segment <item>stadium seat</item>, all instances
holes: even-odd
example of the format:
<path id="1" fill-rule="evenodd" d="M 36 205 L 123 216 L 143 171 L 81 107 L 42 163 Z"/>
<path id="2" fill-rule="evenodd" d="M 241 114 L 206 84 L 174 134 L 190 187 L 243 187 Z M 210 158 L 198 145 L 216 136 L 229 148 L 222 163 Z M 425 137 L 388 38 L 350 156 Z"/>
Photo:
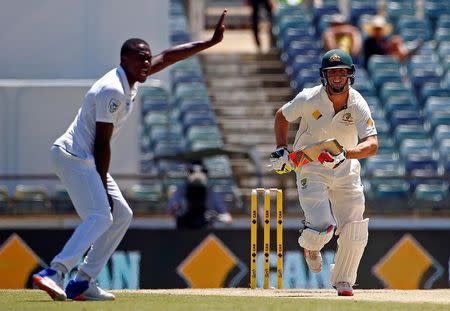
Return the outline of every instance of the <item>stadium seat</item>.
<path id="1" fill-rule="evenodd" d="M 429 97 L 433 96 L 438 97 L 449 97 L 450 99 L 450 89 L 445 87 L 442 87 L 440 83 L 425 83 L 422 87 L 420 93 L 420 105 L 424 108 L 425 104 Z"/>
<path id="2" fill-rule="evenodd" d="M 62 213 L 66 214 L 69 213 L 73 213 L 75 212 L 74 207 L 71 200 L 69 195 L 65 187 L 61 185 L 57 184 L 54 189 L 54 193 L 52 199 L 52 205 L 56 213 Z"/>
<path id="3" fill-rule="evenodd" d="M 46 187 L 42 185 L 26 185 L 20 184 L 16 186 L 15 192 L 12 198 L 13 213 L 19 214 L 34 213 L 41 213 L 50 212 L 51 203 L 49 199 L 48 191 Z"/>
<path id="4" fill-rule="evenodd" d="M 403 164 L 396 153 L 382 153 L 375 156 L 367 158 L 364 163 L 362 172 L 364 177 L 370 177 L 368 178 L 379 177 L 403 177 L 405 174 L 405 170 Z"/>
<path id="5" fill-rule="evenodd" d="M 306 83 L 312 83 L 313 85 L 317 85 L 321 83 L 320 81 L 320 77 L 316 69 L 301 69 L 296 75 L 293 81 L 291 82 L 291 86 L 297 93 L 301 91 L 302 89 L 306 87 Z"/>
<path id="6" fill-rule="evenodd" d="M 430 132 L 434 132 L 435 128 L 440 125 L 446 125 L 450 124 L 450 112 L 446 111 L 437 111 L 427 116 L 427 120 L 429 124 L 430 130 Z"/>
<path id="7" fill-rule="evenodd" d="M 400 146 L 403 140 L 406 139 L 426 139 L 430 137 L 429 133 L 422 124 L 403 124 L 397 126 L 394 131 L 394 136 L 395 142 L 397 146 Z"/>
<path id="8" fill-rule="evenodd" d="M 366 190 L 367 196 L 370 200 L 369 209 L 380 213 L 399 212 L 410 212 L 411 209 L 409 205 L 410 191 L 410 184 L 405 178 L 373 178 L 370 179 Z"/>
<path id="9" fill-rule="evenodd" d="M 448 182 L 444 182 L 443 179 L 440 184 L 436 184 L 422 183 L 417 185 L 413 193 L 414 204 L 414 208 L 419 211 L 427 211 L 446 210 L 450 209 L 449 191 L 449 187 Z"/>
<path id="10" fill-rule="evenodd" d="M 433 30 L 444 25 L 445 25 L 445 18 L 441 18 L 446 16 L 445 14 L 450 14 L 450 7 L 448 2 L 440 0 L 424 0 L 424 14 L 427 19 L 430 20 L 431 26 Z M 447 26 L 450 27 L 450 21 Z"/>
<path id="11" fill-rule="evenodd" d="M 153 184 L 144 184 L 146 185 L 138 184 L 134 185 L 128 189 L 126 191 L 127 198 L 130 205 L 134 212 L 141 213 L 149 212 L 154 211 L 158 211 L 162 212 L 165 211 L 163 196 L 163 187 L 161 183 L 156 180 Z"/>
<path id="12" fill-rule="evenodd" d="M 400 110 L 394 110 L 391 112 L 390 119 L 391 129 L 395 129 L 398 125 L 403 124 L 421 124 L 425 123 L 423 117 L 419 111 L 410 109 L 404 109 Z"/>
<path id="13" fill-rule="evenodd" d="M 378 141 L 379 145 L 377 153 L 377 155 L 388 154 L 392 154 L 397 152 L 398 151 L 393 139 L 389 138 L 383 138 Z"/>
<path id="14" fill-rule="evenodd" d="M 388 69 L 376 69 L 373 73 L 371 77 L 374 84 L 377 90 L 380 90 L 382 86 L 386 83 L 392 82 L 401 83 L 403 82 L 403 78 L 401 74 L 398 70 Z"/>
<path id="15" fill-rule="evenodd" d="M 310 42 L 306 41 L 292 41 L 285 51 L 282 53 L 281 58 L 284 63 L 292 66 L 296 57 L 299 55 L 306 55 L 315 56 L 319 57 L 320 51 L 317 42 L 313 41 Z"/>
<path id="16" fill-rule="evenodd" d="M 0 213 L 2 214 L 8 212 L 9 202 L 9 196 L 8 189 L 6 186 L 2 185 L 0 185 Z"/>
<path id="17" fill-rule="evenodd" d="M 411 87 L 404 83 L 389 82 L 383 84 L 380 90 L 380 99 L 383 103 L 387 101 L 390 97 L 395 96 L 413 96 L 412 92 Z"/>
<path id="18" fill-rule="evenodd" d="M 354 25 L 357 25 L 359 20 L 362 15 L 377 15 L 378 11 L 377 3 L 373 1 L 363 0 L 354 0 L 350 2 L 350 23 Z"/>
<path id="19" fill-rule="evenodd" d="M 372 76 L 377 71 L 382 71 L 386 70 L 395 71 L 399 72 L 401 66 L 400 61 L 390 56 L 382 55 L 373 55 L 369 58 L 368 63 L 368 73 Z"/>
<path id="20" fill-rule="evenodd" d="M 435 129 L 432 138 L 433 142 L 433 146 L 437 147 L 444 139 L 450 139 L 450 125 L 442 124 L 443 125 L 438 125 Z"/>
<path id="21" fill-rule="evenodd" d="M 294 59 L 292 63 L 287 65 L 286 68 L 286 72 L 291 78 L 292 79 L 295 77 L 298 72 L 304 69 L 308 69 L 317 68 L 317 74 L 319 71 L 319 69 L 321 65 L 321 61 L 319 56 L 317 55 L 297 55 Z"/>
<path id="22" fill-rule="evenodd" d="M 403 95 L 393 95 L 384 100 L 384 110 L 386 117 L 390 118 L 393 112 L 396 111 L 403 110 L 407 110 L 420 111 L 420 109 L 416 100 L 415 97 L 410 94 L 405 94 Z"/>
<path id="23" fill-rule="evenodd" d="M 404 41 L 411 41 L 419 39 L 419 38 L 427 41 L 431 39 L 432 30 L 431 26 L 429 22 L 426 18 L 418 18 L 414 16 L 403 15 L 398 18 L 396 25 L 397 32 L 401 35 Z"/>

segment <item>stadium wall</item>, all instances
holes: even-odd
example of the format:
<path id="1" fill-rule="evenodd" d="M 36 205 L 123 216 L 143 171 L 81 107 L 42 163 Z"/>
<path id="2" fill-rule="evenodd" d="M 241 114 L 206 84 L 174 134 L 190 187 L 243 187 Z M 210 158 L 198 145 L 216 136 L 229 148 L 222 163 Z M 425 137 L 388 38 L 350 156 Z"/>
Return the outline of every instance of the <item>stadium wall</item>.
<path id="1" fill-rule="evenodd" d="M 181 231 L 161 228 L 149 229 L 134 227 L 127 234 L 107 265 L 98 277 L 98 281 L 102 287 L 113 289 L 130 288 L 183 288 L 248 287 L 249 277 L 248 271 L 249 261 L 249 229 L 232 230 L 226 229 Z M 370 230 L 370 239 L 358 271 L 357 288 L 384 288 L 409 289 L 449 288 L 449 270 L 450 250 L 435 241 L 449 241 L 450 233 L 445 229 L 428 229 L 396 230 L 379 228 Z M 22 288 L 31 286 L 29 279 L 31 274 L 50 262 L 72 233 L 70 229 L 5 229 L 0 231 L 0 265 L 7 274 L 0 282 L 0 288 Z M 283 288 L 329 288 L 330 271 L 329 266 L 335 256 L 336 240 L 335 238 L 323 249 L 324 268 L 321 273 L 309 273 L 301 251 L 297 244 L 298 230 L 290 229 L 285 231 L 284 276 Z M 271 286 L 276 286 L 276 254 L 272 248 L 270 259 L 271 267 Z M 263 264 L 263 255 L 261 251 L 257 255 L 258 267 L 258 287 L 262 286 Z"/>

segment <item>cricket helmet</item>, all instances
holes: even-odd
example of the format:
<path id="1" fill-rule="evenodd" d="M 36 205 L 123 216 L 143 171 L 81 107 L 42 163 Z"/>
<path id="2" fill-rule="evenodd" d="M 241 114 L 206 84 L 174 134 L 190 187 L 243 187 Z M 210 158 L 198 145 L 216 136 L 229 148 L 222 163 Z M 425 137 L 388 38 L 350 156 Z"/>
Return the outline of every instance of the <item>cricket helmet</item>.
<path id="1" fill-rule="evenodd" d="M 323 85 L 326 85 L 327 81 L 324 72 L 324 70 L 339 68 L 345 68 L 350 69 L 350 74 L 347 76 L 350 80 L 350 84 L 354 84 L 355 74 L 355 67 L 353 63 L 352 59 L 350 55 L 344 51 L 339 49 L 332 49 L 327 52 L 323 55 L 320 70 L 320 74 L 321 80 Z"/>

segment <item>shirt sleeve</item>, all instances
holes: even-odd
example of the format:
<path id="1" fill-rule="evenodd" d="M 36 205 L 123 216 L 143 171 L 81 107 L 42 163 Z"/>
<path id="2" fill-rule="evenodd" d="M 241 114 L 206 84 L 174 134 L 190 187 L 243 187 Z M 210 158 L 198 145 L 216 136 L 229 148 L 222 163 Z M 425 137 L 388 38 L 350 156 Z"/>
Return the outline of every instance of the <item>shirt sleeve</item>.
<path id="1" fill-rule="evenodd" d="M 303 103 L 305 102 L 306 98 L 306 91 L 304 90 L 298 94 L 294 99 L 283 105 L 282 110 L 282 112 L 284 116 L 288 122 L 293 122 L 302 116 L 303 110 L 302 112 Z"/>
<path id="2" fill-rule="evenodd" d="M 117 119 L 117 114 L 121 105 L 123 104 L 121 101 L 122 96 L 117 90 L 111 89 L 104 89 L 97 94 L 95 100 L 95 106 L 96 122 L 114 123 Z"/>
<path id="3" fill-rule="evenodd" d="M 368 105 L 366 101 L 361 97 L 361 101 L 358 106 L 359 110 L 358 116 L 357 119 L 356 124 L 358 135 L 359 138 L 362 139 L 369 136 L 376 135 L 377 133 L 374 120 L 372 119 L 370 110 Z"/>

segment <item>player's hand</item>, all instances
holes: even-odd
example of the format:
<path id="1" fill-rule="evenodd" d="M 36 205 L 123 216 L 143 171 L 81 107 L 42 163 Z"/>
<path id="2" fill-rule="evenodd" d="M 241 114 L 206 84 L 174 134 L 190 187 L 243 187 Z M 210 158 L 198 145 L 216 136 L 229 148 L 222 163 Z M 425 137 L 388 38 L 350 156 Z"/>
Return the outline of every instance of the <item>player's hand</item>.
<path id="1" fill-rule="evenodd" d="M 333 155 L 327 151 L 322 151 L 322 153 L 320 153 L 318 157 L 318 161 L 323 165 L 331 169 L 334 169 L 338 167 L 341 163 L 345 161 L 346 158 L 345 151 L 342 152 L 337 155 Z"/>
<path id="2" fill-rule="evenodd" d="M 224 32 L 225 30 L 224 19 L 228 10 L 225 9 L 220 17 L 218 22 L 215 28 L 215 31 L 211 40 L 214 44 L 216 44 L 222 41 Z"/>
<path id="3" fill-rule="evenodd" d="M 282 174 L 290 172 L 294 169 L 294 166 L 289 158 L 289 150 L 285 147 L 280 147 L 282 148 L 277 148 L 275 151 L 270 154 L 270 160 L 272 168 L 279 174 Z"/>

